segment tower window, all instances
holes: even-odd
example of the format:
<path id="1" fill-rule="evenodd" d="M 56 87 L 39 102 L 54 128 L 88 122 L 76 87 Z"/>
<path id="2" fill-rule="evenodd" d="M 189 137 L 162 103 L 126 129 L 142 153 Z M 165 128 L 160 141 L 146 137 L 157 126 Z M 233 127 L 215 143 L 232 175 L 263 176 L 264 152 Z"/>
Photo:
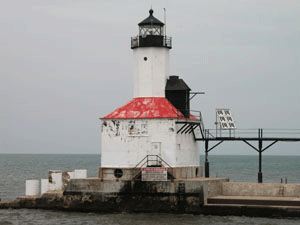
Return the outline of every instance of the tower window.
<path id="1" fill-rule="evenodd" d="M 144 57 L 144 61 L 147 61 L 147 57 Z"/>

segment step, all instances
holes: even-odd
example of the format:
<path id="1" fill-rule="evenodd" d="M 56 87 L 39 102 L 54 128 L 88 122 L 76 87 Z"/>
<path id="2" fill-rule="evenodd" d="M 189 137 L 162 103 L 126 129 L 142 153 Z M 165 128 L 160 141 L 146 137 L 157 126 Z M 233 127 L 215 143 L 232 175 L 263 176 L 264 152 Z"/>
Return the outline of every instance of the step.
<path id="1" fill-rule="evenodd" d="M 300 198 L 296 197 L 273 197 L 253 196 L 225 196 L 221 195 L 219 196 L 209 197 L 207 200 L 207 204 L 220 204 L 233 205 L 231 204 L 240 205 L 263 205 L 282 206 L 299 206 L 300 208 Z"/>
<path id="2" fill-rule="evenodd" d="M 203 210 L 203 214 L 206 215 L 210 215 L 227 216 L 231 215 L 232 216 L 239 216 L 262 217 L 271 217 L 275 218 L 288 217 L 300 217 L 300 207 L 298 206 L 285 206 L 263 205 L 249 205 L 227 204 L 204 204 Z"/>

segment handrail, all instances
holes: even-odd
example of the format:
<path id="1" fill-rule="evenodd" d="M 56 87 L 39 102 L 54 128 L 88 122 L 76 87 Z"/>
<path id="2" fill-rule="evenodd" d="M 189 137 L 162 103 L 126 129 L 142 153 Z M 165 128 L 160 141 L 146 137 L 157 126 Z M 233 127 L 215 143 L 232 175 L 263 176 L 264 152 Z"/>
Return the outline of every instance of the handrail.
<path id="1" fill-rule="evenodd" d="M 221 139 L 219 138 L 236 140 L 239 139 L 243 140 L 246 139 L 255 139 L 260 138 L 264 139 L 285 140 L 297 141 L 299 139 L 300 141 L 300 129 L 261 129 L 263 132 L 263 136 L 259 136 L 257 132 L 257 129 L 245 129 L 225 130 L 221 130 L 211 129 L 205 129 L 205 137 L 202 139 Z"/>
<path id="2" fill-rule="evenodd" d="M 134 167 L 135 169 L 144 167 L 146 163 L 147 165 L 148 168 L 149 166 L 149 162 L 157 162 L 155 166 L 157 166 L 172 168 L 169 164 L 158 155 L 147 155 Z M 142 172 L 140 171 L 134 175 L 134 179 L 136 179 L 136 177 Z M 155 157 L 155 160 L 151 159 L 148 158 L 151 157 Z"/>
<path id="3" fill-rule="evenodd" d="M 135 168 L 139 168 L 143 167 L 147 162 L 147 168 L 149 165 L 148 161 L 149 162 L 157 162 L 156 166 L 157 165 L 159 166 L 163 166 L 165 165 L 170 168 L 172 168 L 169 164 L 158 155 L 146 155 L 135 167 Z M 149 157 L 154 157 L 157 159 L 149 159 Z M 162 163 L 163 161 L 163 165 Z"/>
<path id="4" fill-rule="evenodd" d="M 167 36 L 152 35 L 148 35 L 146 36 L 137 36 L 131 37 L 131 48 L 143 47 L 147 46 L 150 47 L 150 45 L 163 47 L 172 48 L 172 38 Z M 159 38 L 160 40 L 161 41 L 151 43 L 151 41 L 145 43 L 144 44 L 142 40 L 147 38 L 150 37 L 151 39 L 155 39 Z"/>
<path id="5" fill-rule="evenodd" d="M 144 161 L 147 157 L 148 155 L 144 157 L 135 167 L 136 168 L 138 168 L 138 165 Z"/>

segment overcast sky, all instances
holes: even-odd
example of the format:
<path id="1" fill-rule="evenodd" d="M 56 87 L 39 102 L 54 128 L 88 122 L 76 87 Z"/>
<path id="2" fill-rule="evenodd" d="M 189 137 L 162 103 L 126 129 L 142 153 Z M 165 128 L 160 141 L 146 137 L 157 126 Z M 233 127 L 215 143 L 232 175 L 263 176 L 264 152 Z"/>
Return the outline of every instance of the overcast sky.
<path id="1" fill-rule="evenodd" d="M 299 73 L 300 69 L 300 0 L 256 0 L 246 1 L 238 0 L 220 1 L 210 0 L 206 1 L 118 0 L 9 0 L 2 4 L 0 11 L 0 114 L 0 153 L 86 153 L 101 154 L 101 124 L 99 119 L 133 98 L 132 64 L 132 51 L 130 47 L 130 37 L 138 34 L 138 23 L 147 17 L 152 4 L 154 16 L 163 21 L 164 17 L 163 8 L 166 8 L 167 22 L 167 35 L 173 37 L 173 48 L 170 52 L 171 58 L 171 74 L 180 76 L 195 91 L 205 91 L 205 95 L 195 97 L 192 102 L 192 109 L 202 111 L 206 128 L 215 128 L 215 108 L 230 108 L 239 129 L 259 128 L 272 129 L 300 129 L 300 93 L 299 89 L 300 79 Z M 227 143 L 218 147 L 212 154 L 258 154 L 245 144 Z M 265 153 L 270 154 L 291 154 L 300 155 L 300 143 L 279 143 Z"/>

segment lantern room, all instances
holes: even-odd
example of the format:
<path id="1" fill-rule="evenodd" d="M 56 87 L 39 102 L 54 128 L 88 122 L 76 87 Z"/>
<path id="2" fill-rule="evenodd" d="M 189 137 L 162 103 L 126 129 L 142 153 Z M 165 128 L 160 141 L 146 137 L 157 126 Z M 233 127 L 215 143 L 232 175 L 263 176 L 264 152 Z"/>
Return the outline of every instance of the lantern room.
<path id="1" fill-rule="evenodd" d="M 172 46 L 170 37 L 166 37 L 166 35 L 164 31 L 165 24 L 153 16 L 153 9 L 149 10 L 150 15 L 148 17 L 138 24 L 139 28 L 139 35 L 131 38 L 131 48 L 144 47 L 164 47 L 171 48 Z"/>
<path id="2" fill-rule="evenodd" d="M 149 35 L 152 35 L 163 36 L 163 30 L 164 24 L 153 16 L 153 11 L 152 9 L 148 12 L 150 13 L 149 17 L 144 20 L 138 24 L 139 26 L 139 36 L 145 37 Z"/>

